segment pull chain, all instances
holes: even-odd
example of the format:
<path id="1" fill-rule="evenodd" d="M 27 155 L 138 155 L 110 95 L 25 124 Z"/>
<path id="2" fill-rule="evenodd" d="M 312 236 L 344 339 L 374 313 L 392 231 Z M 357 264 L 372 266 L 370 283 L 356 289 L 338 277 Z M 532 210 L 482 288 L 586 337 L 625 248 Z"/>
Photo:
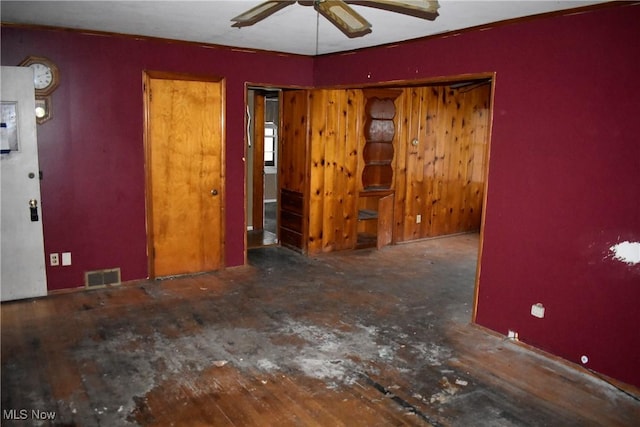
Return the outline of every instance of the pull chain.
<path id="1" fill-rule="evenodd" d="M 319 10 L 316 6 L 316 37 L 315 54 L 317 56 L 319 52 L 319 27 L 320 15 Z M 320 1 L 320 0 L 315 0 L 316 5 L 321 2 Z"/>

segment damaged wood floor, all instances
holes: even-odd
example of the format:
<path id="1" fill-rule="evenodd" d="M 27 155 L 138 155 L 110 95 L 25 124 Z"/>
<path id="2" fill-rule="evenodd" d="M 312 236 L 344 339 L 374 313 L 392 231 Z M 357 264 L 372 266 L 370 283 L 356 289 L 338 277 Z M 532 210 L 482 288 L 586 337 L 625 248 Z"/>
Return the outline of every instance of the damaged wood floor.
<path id="1" fill-rule="evenodd" d="M 66 294 L 2 304 L 2 425 L 149 426 L 464 426 L 632 426 L 640 419 L 640 404 L 635 399 L 580 368 L 553 360 L 471 324 L 478 235 L 462 235 L 373 250 L 364 250 L 306 258 L 284 248 L 270 247 L 250 251 L 250 265 L 214 273 Z"/>

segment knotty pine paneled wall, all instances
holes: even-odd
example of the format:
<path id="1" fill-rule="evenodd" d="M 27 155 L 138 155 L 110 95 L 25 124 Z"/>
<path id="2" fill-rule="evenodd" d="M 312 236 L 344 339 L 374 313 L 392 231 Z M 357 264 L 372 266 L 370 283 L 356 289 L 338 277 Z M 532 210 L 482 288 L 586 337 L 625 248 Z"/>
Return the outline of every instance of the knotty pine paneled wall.
<path id="1" fill-rule="evenodd" d="M 394 222 L 394 241 L 398 242 L 475 230 L 479 230 L 481 224 L 485 171 L 487 164 L 487 144 L 489 136 L 491 87 L 488 83 L 479 87 L 468 86 L 458 89 L 442 86 L 406 88 L 396 102 L 398 110 L 398 142 L 396 149 L 396 168 Z M 421 222 L 416 220 L 421 214 Z"/>
<path id="2" fill-rule="evenodd" d="M 358 171 L 358 150 L 362 126 L 363 96 L 360 90 L 340 90 L 315 90 L 310 93 L 310 125 L 309 134 L 311 158 L 310 163 L 309 225 L 308 232 L 308 254 L 355 248 L 356 243 Z"/>
<path id="3" fill-rule="evenodd" d="M 393 242 L 399 242 L 480 229 L 481 220 L 489 123 L 490 84 L 482 86 L 455 89 L 445 86 L 405 88 L 395 102 L 397 111 L 394 120 L 396 128 L 393 183 L 391 189 L 395 191 L 393 211 Z M 355 248 L 357 243 L 357 203 L 362 184 L 362 150 L 365 100 L 361 89 L 315 89 L 283 91 L 283 117 L 281 137 L 280 184 L 282 189 L 281 238 L 284 243 L 310 254 Z M 421 214 L 420 224 L 415 220 Z"/>

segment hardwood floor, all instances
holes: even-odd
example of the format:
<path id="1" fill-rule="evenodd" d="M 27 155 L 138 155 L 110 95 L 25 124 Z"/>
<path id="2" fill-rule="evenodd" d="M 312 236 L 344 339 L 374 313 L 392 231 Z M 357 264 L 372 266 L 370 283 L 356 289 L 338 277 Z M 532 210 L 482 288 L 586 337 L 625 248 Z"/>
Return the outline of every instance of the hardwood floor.
<path id="1" fill-rule="evenodd" d="M 478 235 L 462 235 L 373 250 L 361 250 L 307 258 L 275 245 L 250 251 L 250 265 L 207 274 L 50 296 L 45 298 L 2 304 L 2 425 L 160 426 L 633 426 L 640 418 L 640 402 L 579 367 L 555 360 L 470 324 L 472 307 Z M 56 415 L 54 421 L 35 422 L 37 414 Z"/>

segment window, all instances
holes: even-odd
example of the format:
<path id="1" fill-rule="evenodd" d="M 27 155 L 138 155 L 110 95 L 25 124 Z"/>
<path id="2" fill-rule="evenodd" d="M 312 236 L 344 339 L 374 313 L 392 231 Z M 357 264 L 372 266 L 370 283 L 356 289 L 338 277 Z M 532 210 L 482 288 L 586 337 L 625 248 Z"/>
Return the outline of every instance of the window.
<path id="1" fill-rule="evenodd" d="M 266 122 L 264 132 L 264 165 L 269 166 L 276 167 L 277 151 L 277 127 L 275 123 L 271 122 Z"/>

